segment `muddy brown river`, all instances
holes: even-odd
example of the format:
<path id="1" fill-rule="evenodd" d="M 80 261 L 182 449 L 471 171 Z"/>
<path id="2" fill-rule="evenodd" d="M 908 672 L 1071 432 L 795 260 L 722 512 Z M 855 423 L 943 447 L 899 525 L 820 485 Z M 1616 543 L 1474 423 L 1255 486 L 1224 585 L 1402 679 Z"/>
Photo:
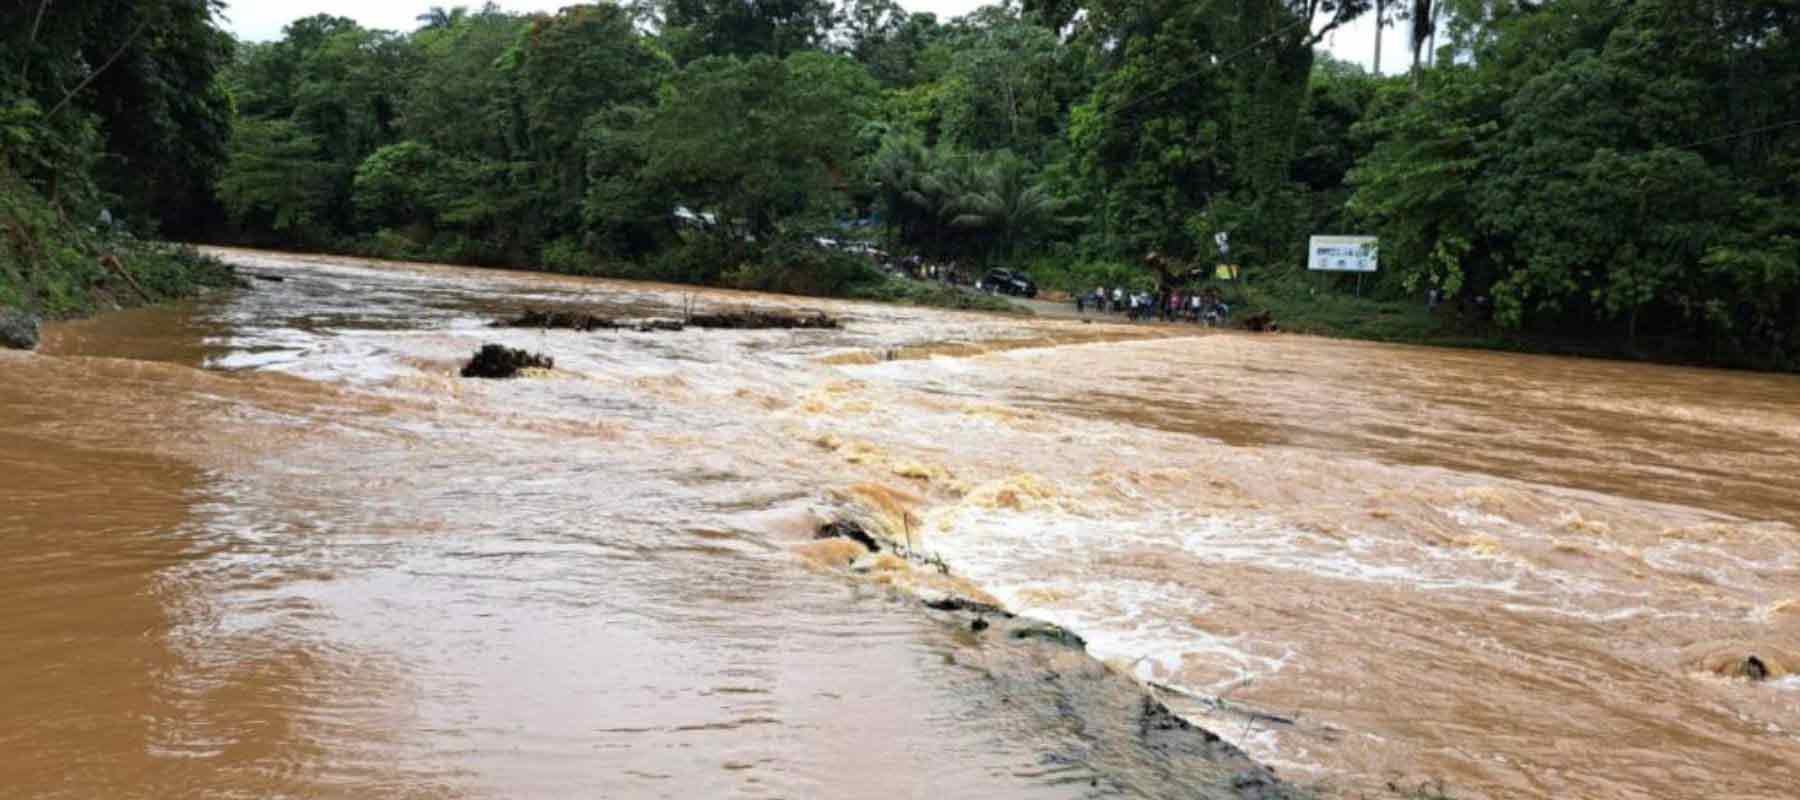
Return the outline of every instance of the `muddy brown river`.
<path id="1" fill-rule="evenodd" d="M 1082 665 L 1027 656 L 917 603 L 920 588 L 943 580 L 1084 636 L 1089 670 L 1122 677 L 1318 797 L 1380 797 L 1438 782 L 1455 798 L 1800 798 L 1800 379 L 1776 376 L 1049 319 L 1033 320 L 447 267 L 220 250 L 255 279 L 253 289 L 49 327 L 40 354 L 0 354 L 0 797 L 1233 797 L 1233 764 L 1195 763 L 1144 737 L 1127 690 L 1069 687 Z M 821 309 L 845 319 L 843 330 L 628 332 L 488 330 L 487 321 L 530 307 L 672 317 L 683 307 Z M 904 536 L 931 565 L 863 559 L 812 534 L 823 521 L 847 516 Z M 455 370 L 484 341 L 548 352 L 557 369 L 510 381 L 459 380 Z"/>

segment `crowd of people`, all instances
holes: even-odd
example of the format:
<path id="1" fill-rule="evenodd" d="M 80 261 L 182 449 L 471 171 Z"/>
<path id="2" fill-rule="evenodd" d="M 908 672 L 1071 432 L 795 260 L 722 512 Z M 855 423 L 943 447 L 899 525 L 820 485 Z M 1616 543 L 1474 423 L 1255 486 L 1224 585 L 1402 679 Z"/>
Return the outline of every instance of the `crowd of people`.
<path id="1" fill-rule="evenodd" d="M 1130 290 L 1120 287 L 1099 287 L 1091 292 L 1077 294 L 1074 299 L 1078 313 L 1089 312 L 1123 314 L 1133 321 L 1159 318 L 1166 322 L 1184 321 L 1213 326 L 1225 324 L 1229 318 L 1230 308 L 1217 288 L 1211 287 L 1200 289 L 1177 288 L 1154 293 Z"/>

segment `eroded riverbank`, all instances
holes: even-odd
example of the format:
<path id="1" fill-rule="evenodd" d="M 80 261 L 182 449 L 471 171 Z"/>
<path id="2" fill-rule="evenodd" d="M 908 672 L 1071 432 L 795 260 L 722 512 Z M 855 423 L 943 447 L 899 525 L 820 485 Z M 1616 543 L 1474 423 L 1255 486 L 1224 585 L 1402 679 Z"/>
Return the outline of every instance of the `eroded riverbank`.
<path id="1" fill-rule="evenodd" d="M 1233 777 L 1148 745 L 1123 682 L 1069 691 L 1043 674 L 1087 675 L 1056 648 L 1015 651 L 888 590 L 921 572 L 808 565 L 816 526 L 848 512 L 876 521 L 1007 607 L 1066 626 L 1118 671 L 1161 686 L 1169 705 L 1282 769 L 1351 793 L 1441 777 L 1462 797 L 1778 797 L 1800 777 L 1796 535 L 1800 384 L 1784 378 L 1298 339 L 1160 332 L 523 274 L 227 251 L 252 272 L 283 276 L 235 297 L 55 327 L 41 356 L 6 360 L 5 443 L 19 468 L 104 461 L 128 471 L 91 474 L 152 493 L 144 514 L 88 520 L 72 467 L 7 492 L 44 498 L 8 524 L 27 531 L 91 531 L 79 539 L 33 536 L 13 557 L 18 575 L 63 558 L 62 584 L 93 601 L 47 603 L 43 586 L 19 584 L 19 636 L 38 645 L 8 675 L 63 663 L 38 696 L 81 697 L 82 718 L 15 703 L 22 779 L 55 789 L 48 765 L 84 758 L 71 795 L 120 786 L 136 762 L 158 789 L 419 796 L 600 794 L 1053 796 L 1230 794 Z M 558 306 L 631 319 L 697 303 L 831 313 L 844 329 L 679 332 L 490 330 L 488 320 Z M 557 370 L 539 378 L 480 384 L 451 377 L 484 341 L 553 354 Z M 82 563 L 135 552 L 125 584 L 82 579 Z M 115 664 L 118 681 L 82 684 L 81 664 Z M 37 455 L 41 441 L 98 449 L 104 456 Z M 1770 667 L 1759 683 L 1732 673 L 1752 653 Z M 56 632 L 95 624 L 91 647 Z M 110 771 L 110 750 L 140 753 Z"/>

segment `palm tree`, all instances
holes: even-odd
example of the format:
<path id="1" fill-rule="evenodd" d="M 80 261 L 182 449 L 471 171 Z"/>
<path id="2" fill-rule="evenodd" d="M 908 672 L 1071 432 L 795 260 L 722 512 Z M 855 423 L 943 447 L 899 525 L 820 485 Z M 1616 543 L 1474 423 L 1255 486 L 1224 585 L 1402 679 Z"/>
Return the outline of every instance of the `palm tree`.
<path id="1" fill-rule="evenodd" d="M 1001 151 L 973 168 L 973 181 L 951 204 L 953 228 L 984 232 L 996 246 L 1002 258 L 1010 258 L 1019 244 L 1027 244 L 1054 225 L 1069 221 L 1062 216 L 1069 203 L 1057 197 L 1044 185 L 1034 180 L 1028 163 L 1008 151 Z"/>
<path id="2" fill-rule="evenodd" d="M 468 11 L 466 7 L 460 6 L 448 10 L 440 6 L 432 6 L 426 13 L 416 16 L 415 20 L 421 24 L 421 28 L 425 30 L 451 28 L 467 16 Z"/>
<path id="3" fill-rule="evenodd" d="M 912 239 L 919 234 L 918 223 L 924 217 L 935 215 L 935 206 L 925 184 L 931 167 L 932 154 L 917 137 L 893 134 L 885 137 L 875 157 L 873 169 L 880 195 L 880 200 L 887 216 L 890 241 Z"/>

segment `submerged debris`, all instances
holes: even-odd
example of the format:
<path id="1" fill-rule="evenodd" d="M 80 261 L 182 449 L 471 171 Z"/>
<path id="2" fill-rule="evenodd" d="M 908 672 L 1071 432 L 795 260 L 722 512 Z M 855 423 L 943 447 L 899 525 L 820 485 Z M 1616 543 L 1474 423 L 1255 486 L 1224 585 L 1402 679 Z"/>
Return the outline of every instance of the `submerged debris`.
<path id="1" fill-rule="evenodd" d="M 840 327 L 840 321 L 822 312 L 796 313 L 750 310 L 743 310 L 706 314 L 691 314 L 680 320 L 660 319 L 627 320 L 574 311 L 550 311 L 528 310 L 516 317 L 491 322 L 490 327 L 513 328 L 562 329 L 580 331 L 609 330 L 636 330 L 641 332 L 680 331 L 688 327 L 709 329 L 752 330 L 769 329 L 835 329 Z"/>
<path id="2" fill-rule="evenodd" d="M 802 314 L 749 310 L 742 310 L 712 314 L 693 314 L 686 319 L 687 324 L 700 328 L 749 330 L 756 329 L 836 329 L 841 326 L 838 320 L 821 312 Z"/>
<path id="3" fill-rule="evenodd" d="M 940 611 L 963 611 L 983 615 L 992 615 L 1010 619 L 1015 615 L 999 606 L 954 595 L 944 595 L 925 598 L 922 602 L 926 607 Z"/>
<path id="4" fill-rule="evenodd" d="M 552 369 L 555 363 L 551 357 L 490 343 L 483 346 L 462 369 L 460 375 L 465 378 L 478 378 L 501 379 L 514 377 L 521 369 L 530 368 Z"/>
<path id="5" fill-rule="evenodd" d="M 858 542 L 873 552 L 879 552 L 881 548 L 875 538 L 855 522 L 840 520 L 822 525 L 815 533 L 815 539 L 843 538 Z"/>
<path id="6" fill-rule="evenodd" d="M 1015 639 L 1039 639 L 1080 650 L 1086 648 L 1086 642 L 1081 636 L 1060 626 L 1046 622 L 1034 622 L 1011 631 L 1011 637 Z"/>
<path id="7" fill-rule="evenodd" d="M 489 327 L 500 328 L 520 328 L 565 329 L 580 331 L 603 330 L 615 329 L 620 325 L 614 320 L 579 312 L 527 310 L 518 317 L 492 322 Z"/>
<path id="8" fill-rule="evenodd" d="M 1741 672 L 1744 677 L 1753 682 L 1758 682 L 1768 679 L 1770 671 L 1766 664 L 1757 656 L 1753 654 L 1748 656 L 1741 665 Z"/>

